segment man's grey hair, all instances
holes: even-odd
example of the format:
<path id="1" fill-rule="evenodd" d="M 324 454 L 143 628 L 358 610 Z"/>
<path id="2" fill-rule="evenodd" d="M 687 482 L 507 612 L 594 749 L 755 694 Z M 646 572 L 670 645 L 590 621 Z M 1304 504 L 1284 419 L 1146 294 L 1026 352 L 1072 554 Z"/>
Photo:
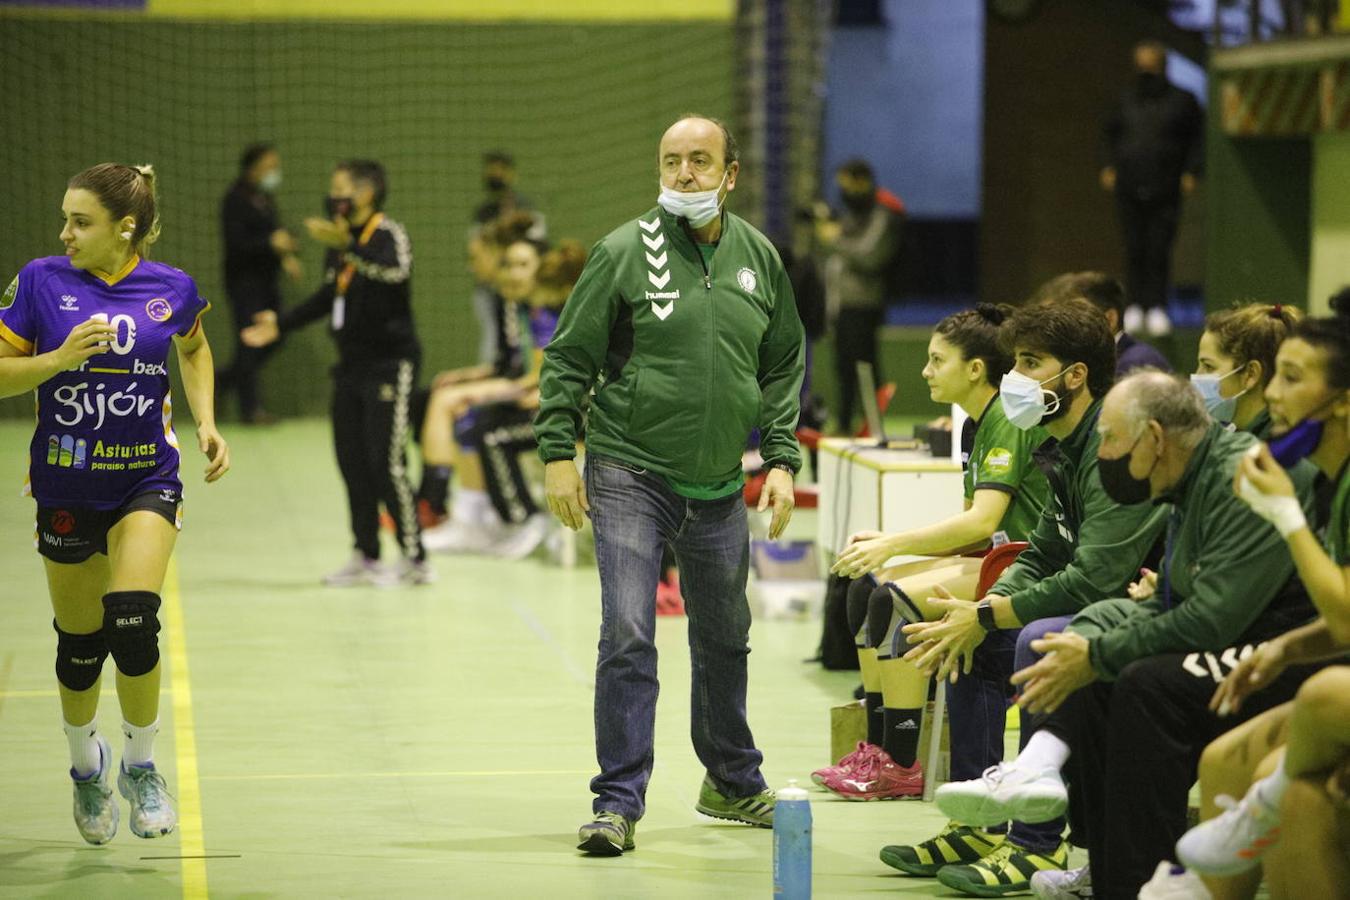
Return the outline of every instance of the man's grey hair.
<path id="1" fill-rule="evenodd" d="M 1188 379 L 1150 367 L 1134 371 L 1119 382 L 1113 390 L 1121 392 L 1123 405 L 1123 415 L 1131 432 L 1136 435 L 1141 434 L 1149 421 L 1157 421 L 1169 439 L 1185 449 L 1192 449 L 1200 442 L 1211 423 L 1211 419 L 1200 395 Z"/>

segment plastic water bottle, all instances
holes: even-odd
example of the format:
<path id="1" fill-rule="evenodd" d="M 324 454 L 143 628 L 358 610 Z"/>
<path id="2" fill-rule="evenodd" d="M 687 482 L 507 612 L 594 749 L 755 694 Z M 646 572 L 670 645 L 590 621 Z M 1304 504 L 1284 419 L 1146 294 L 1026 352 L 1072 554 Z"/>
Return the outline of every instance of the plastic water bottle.
<path id="1" fill-rule="evenodd" d="M 812 892 L 812 816 L 807 792 L 798 787 L 795 779 L 790 779 L 787 788 L 777 791 L 774 815 L 773 854 L 774 898 L 778 900 L 809 900 Z"/>

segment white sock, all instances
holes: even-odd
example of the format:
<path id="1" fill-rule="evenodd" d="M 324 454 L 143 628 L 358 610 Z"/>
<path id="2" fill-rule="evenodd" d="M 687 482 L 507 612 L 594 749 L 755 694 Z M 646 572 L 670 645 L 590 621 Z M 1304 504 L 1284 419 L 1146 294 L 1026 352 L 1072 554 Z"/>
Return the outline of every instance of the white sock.
<path id="1" fill-rule="evenodd" d="M 97 715 L 84 725 L 73 725 L 67 722 L 62 722 L 68 743 L 73 769 L 77 777 L 86 778 L 100 770 L 100 751 L 97 739 Z"/>
<path id="2" fill-rule="evenodd" d="M 1058 772 L 1066 763 L 1070 754 L 1070 747 L 1060 738 L 1043 730 L 1035 733 L 1029 740 L 1027 746 L 1019 753 L 1015 764 L 1020 768 L 1032 771 L 1042 771 L 1050 768 Z"/>
<path id="3" fill-rule="evenodd" d="M 157 719 L 148 726 L 135 726 L 123 720 L 123 732 L 126 739 L 123 757 L 124 766 L 145 766 L 153 764 L 153 742 L 158 730 L 159 723 Z"/>
<path id="4" fill-rule="evenodd" d="M 1291 781 L 1285 769 L 1285 757 L 1282 751 L 1280 764 L 1274 773 L 1255 783 L 1249 792 L 1265 806 L 1271 810 L 1279 810 L 1284 795 Z"/>

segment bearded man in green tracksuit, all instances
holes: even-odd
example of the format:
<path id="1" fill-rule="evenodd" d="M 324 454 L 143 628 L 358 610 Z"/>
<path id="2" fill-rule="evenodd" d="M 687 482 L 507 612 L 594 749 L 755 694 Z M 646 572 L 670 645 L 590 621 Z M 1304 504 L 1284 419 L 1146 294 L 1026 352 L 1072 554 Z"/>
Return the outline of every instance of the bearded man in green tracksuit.
<path id="1" fill-rule="evenodd" d="M 745 221 L 721 209 L 740 172 L 736 143 L 724 125 L 707 117 L 686 114 L 665 132 L 659 146 L 660 194 L 657 207 L 616 229 L 594 246 L 545 353 L 535 431 L 545 468 L 549 509 L 568 527 L 578 529 L 587 513 L 593 524 L 601 586 L 602 616 L 595 690 L 595 735 L 600 773 L 592 781 L 594 818 L 579 830 L 579 850 L 613 856 L 632 849 L 653 761 L 653 737 L 657 692 L 654 602 L 664 544 L 673 547 L 688 615 L 692 672 L 692 739 L 707 773 L 695 808 L 703 814 L 760 826 L 772 825 L 774 796 L 765 783 L 745 710 L 750 615 L 745 592 L 749 560 L 741 458 L 751 431 L 757 428 L 768 474 L 759 509 L 773 508 L 770 535 L 780 534 L 793 509 L 793 478 L 802 461 L 795 435 L 804 365 L 803 331 L 785 269 L 769 241 Z M 574 461 L 584 419 L 587 452 L 584 484 Z"/>

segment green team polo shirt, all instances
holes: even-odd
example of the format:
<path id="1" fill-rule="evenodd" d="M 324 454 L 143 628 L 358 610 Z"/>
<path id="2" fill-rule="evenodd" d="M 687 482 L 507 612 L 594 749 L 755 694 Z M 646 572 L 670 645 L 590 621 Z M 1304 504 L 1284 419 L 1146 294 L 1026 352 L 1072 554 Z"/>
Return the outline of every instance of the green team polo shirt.
<path id="1" fill-rule="evenodd" d="M 736 477 L 727 481 L 712 483 L 684 482 L 666 476 L 662 476 L 671 490 L 683 497 L 699 500 L 715 500 L 724 498 L 741 490 L 744 483 L 744 474 L 742 473 Z M 702 258 L 705 267 L 709 267 L 717 248 L 716 244 L 696 243 L 697 248 Z"/>
<path id="2" fill-rule="evenodd" d="M 1323 541 L 1324 547 L 1334 562 L 1341 566 L 1350 565 L 1350 464 L 1343 466 L 1337 482 L 1330 509 L 1330 513 Z"/>
<path id="3" fill-rule="evenodd" d="M 1039 426 L 1024 430 L 1016 427 L 1006 418 L 999 395 L 995 393 L 977 424 L 970 455 L 964 474 L 964 497 L 971 502 L 977 490 L 998 490 L 1011 495 L 1011 500 L 997 528 L 1011 541 L 1026 541 L 1038 523 L 1050 493 L 1050 487 L 1045 475 L 1033 459 L 1033 451 L 1050 436 Z"/>

